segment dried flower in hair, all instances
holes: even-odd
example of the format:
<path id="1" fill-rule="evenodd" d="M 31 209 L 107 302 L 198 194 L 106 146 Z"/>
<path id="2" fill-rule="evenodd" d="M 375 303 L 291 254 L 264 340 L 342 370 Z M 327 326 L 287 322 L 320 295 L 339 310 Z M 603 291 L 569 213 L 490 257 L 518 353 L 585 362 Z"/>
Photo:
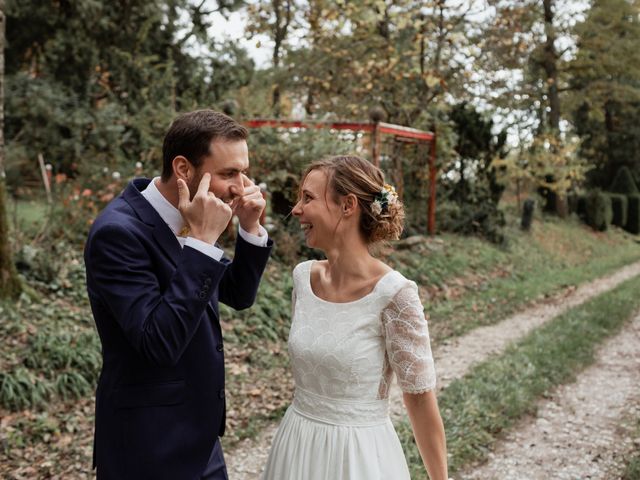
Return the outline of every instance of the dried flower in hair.
<path id="1" fill-rule="evenodd" d="M 384 184 L 380 192 L 376 194 L 375 199 L 371 206 L 373 212 L 376 216 L 383 212 L 388 211 L 388 206 L 396 204 L 398 200 L 398 196 L 394 187 L 388 184 Z"/>
<path id="2" fill-rule="evenodd" d="M 371 207 L 372 213 L 376 216 L 380 215 L 380 214 L 382 211 L 382 205 L 380 201 L 378 200 L 374 200 L 376 201 L 372 202 Z"/>

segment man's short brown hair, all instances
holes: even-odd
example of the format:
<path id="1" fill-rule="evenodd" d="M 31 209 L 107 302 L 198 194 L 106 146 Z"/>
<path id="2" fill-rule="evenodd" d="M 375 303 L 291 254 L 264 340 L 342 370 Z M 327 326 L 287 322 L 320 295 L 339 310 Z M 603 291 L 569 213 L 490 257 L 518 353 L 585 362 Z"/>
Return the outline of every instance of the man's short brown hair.
<path id="1" fill-rule="evenodd" d="M 193 165 L 197 168 L 202 164 L 203 158 L 210 154 L 210 146 L 212 141 L 218 139 L 226 141 L 237 141 L 246 140 L 248 136 L 248 130 L 235 120 L 221 112 L 205 109 L 182 114 L 173 121 L 164 139 L 163 146 L 163 161 L 162 180 L 167 181 L 173 174 L 172 161 L 177 156 L 184 156 Z"/>

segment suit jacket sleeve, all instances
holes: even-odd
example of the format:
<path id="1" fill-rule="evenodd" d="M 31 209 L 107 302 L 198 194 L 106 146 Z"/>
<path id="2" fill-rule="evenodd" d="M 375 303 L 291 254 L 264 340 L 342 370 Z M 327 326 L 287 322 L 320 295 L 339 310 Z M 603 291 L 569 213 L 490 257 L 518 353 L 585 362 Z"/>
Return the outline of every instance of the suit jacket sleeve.
<path id="1" fill-rule="evenodd" d="M 185 247 L 177 261 L 175 272 L 162 291 L 151 257 L 142 241 L 124 227 L 116 224 L 107 224 L 97 229 L 88 241 L 85 253 L 88 294 L 119 324 L 127 339 L 141 356 L 160 366 L 172 366 L 176 364 L 191 340 L 198 327 L 209 300 L 224 278 L 228 265 L 217 261 L 190 247 Z"/>
<path id="2" fill-rule="evenodd" d="M 256 246 L 246 241 L 238 235 L 233 262 L 228 262 L 228 267 L 219 285 L 219 297 L 221 302 L 237 310 L 248 308 L 254 303 L 256 298 L 260 279 L 264 271 L 273 243 L 270 238 L 266 247 Z"/>

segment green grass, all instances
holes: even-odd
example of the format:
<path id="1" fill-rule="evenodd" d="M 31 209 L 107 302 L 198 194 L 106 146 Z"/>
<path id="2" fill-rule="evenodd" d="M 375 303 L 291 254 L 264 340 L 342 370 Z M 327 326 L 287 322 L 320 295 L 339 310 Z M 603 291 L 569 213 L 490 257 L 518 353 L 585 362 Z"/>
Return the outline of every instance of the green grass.
<path id="1" fill-rule="evenodd" d="M 36 234 L 41 228 L 50 212 L 50 209 L 45 200 L 15 200 L 7 195 L 7 214 L 10 225 L 14 228 L 29 235 Z"/>
<path id="2" fill-rule="evenodd" d="M 636 450 L 632 454 L 626 466 L 623 474 L 621 480 L 640 480 L 640 449 L 636 445 Z M 634 434 L 634 438 L 640 438 L 640 417 L 636 421 L 636 426 Z"/>
<path id="3" fill-rule="evenodd" d="M 392 262 L 398 270 L 424 287 L 434 295 L 432 300 L 425 299 L 425 308 L 429 315 L 432 340 L 437 343 L 450 337 L 461 335 L 478 326 L 493 324 L 519 310 L 525 305 L 569 285 L 584 283 L 640 259 L 640 247 L 637 238 L 617 229 L 607 234 L 597 233 L 574 220 L 547 219 L 543 222 L 537 222 L 530 235 L 515 229 L 509 230 L 510 246 L 505 249 L 477 239 L 445 235 L 439 248 L 426 249 L 420 256 L 410 251 L 401 251 L 391 257 Z M 444 285 L 458 293 L 448 297 L 437 291 Z M 456 287 L 456 278 L 461 278 L 467 286 Z"/>
<path id="4" fill-rule="evenodd" d="M 453 474 L 469 462 L 484 459 L 500 432 L 512 426 L 522 415 L 535 413 L 535 401 L 556 386 L 573 380 L 578 373 L 593 362 L 596 348 L 607 337 L 617 332 L 640 306 L 640 296 L 636 295 L 640 287 L 640 278 L 634 278 L 611 291 L 601 295 L 567 312 L 530 334 L 521 341 L 507 349 L 503 355 L 484 362 L 474 368 L 463 378 L 453 382 L 438 398 L 447 434 L 450 470 Z M 405 420 L 397 428 L 409 462 L 413 478 L 424 478 L 424 469 L 412 437 L 410 426 Z"/>

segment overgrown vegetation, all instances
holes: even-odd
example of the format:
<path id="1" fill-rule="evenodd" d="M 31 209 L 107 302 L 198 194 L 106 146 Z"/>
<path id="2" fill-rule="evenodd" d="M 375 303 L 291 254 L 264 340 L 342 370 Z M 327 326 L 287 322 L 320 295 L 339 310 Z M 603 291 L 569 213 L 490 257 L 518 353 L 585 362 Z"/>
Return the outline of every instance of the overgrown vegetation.
<path id="1" fill-rule="evenodd" d="M 535 414 L 535 401 L 554 387 L 573 379 L 577 373 L 593 362 L 595 349 L 603 340 L 617 332 L 640 306 L 640 298 L 637 294 L 640 283 L 640 279 L 636 278 L 556 318 L 507 349 L 503 355 L 486 361 L 475 367 L 462 379 L 454 381 L 439 395 L 439 403 L 447 433 L 450 471 L 454 473 L 468 463 L 485 458 L 500 432 L 508 428 L 525 414 Z M 409 424 L 405 421 L 399 425 L 398 431 L 410 464 L 413 478 L 424 478 L 424 468 L 412 438 Z"/>

